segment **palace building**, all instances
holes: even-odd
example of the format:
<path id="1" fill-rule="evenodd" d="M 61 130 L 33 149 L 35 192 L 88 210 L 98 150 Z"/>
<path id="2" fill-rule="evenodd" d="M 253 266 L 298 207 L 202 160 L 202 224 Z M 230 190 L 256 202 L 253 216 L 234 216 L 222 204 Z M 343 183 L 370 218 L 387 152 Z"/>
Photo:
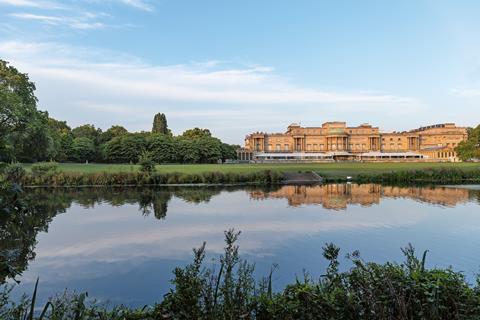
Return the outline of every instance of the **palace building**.
<path id="1" fill-rule="evenodd" d="M 366 124 L 354 127 L 348 127 L 345 122 L 326 122 L 320 127 L 303 127 L 297 124 L 291 124 L 284 133 L 271 133 L 257 132 L 247 135 L 245 139 L 245 146 L 238 151 L 238 160 L 243 161 L 268 162 L 306 162 L 355 161 L 459 161 L 454 149 L 459 143 L 467 139 L 467 129 L 463 127 L 458 127 L 453 123 L 447 123 L 428 126 L 409 131 L 397 132 L 383 132 L 377 127 Z"/>

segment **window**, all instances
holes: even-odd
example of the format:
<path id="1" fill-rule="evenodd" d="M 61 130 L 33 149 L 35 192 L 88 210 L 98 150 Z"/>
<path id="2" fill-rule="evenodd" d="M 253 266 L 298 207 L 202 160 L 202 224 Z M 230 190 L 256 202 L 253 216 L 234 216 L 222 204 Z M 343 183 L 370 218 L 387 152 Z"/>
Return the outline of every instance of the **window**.
<path id="1" fill-rule="evenodd" d="M 320 150 L 324 150 L 324 145 L 322 144 L 320 144 Z"/>
<path id="2" fill-rule="evenodd" d="M 316 151 L 318 150 L 318 145 L 317 144 L 313 144 L 313 150 Z"/>
<path id="3" fill-rule="evenodd" d="M 276 144 L 276 151 L 280 151 L 281 149 L 281 145 L 280 144 Z"/>
<path id="4" fill-rule="evenodd" d="M 268 150 L 271 151 L 273 150 L 273 147 L 270 143 L 268 146 Z"/>
<path id="5" fill-rule="evenodd" d="M 286 143 L 284 147 L 285 151 L 288 151 L 289 149 L 289 145 L 287 144 Z"/>

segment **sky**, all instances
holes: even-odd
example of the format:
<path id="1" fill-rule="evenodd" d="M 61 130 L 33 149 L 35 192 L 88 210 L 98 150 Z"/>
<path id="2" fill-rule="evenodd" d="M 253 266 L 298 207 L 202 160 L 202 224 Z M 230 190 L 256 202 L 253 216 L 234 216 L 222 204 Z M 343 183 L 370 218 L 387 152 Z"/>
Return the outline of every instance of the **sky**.
<path id="1" fill-rule="evenodd" d="M 375 0 L 355 1 L 287 0 L 0 0 L 0 57 L 29 75 L 36 84 L 39 107 L 58 120 L 66 120 L 71 127 L 89 123 L 106 130 L 113 125 L 121 125 L 131 131 L 151 130 L 154 113 L 161 112 L 166 114 L 170 128 L 176 135 L 191 127 L 209 128 L 214 135 L 227 142 L 241 144 L 246 134 L 255 131 L 282 132 L 293 122 L 306 126 L 318 126 L 327 121 L 345 121 L 352 126 L 369 122 L 385 131 L 404 130 L 437 123 L 454 122 L 462 126 L 475 126 L 480 119 L 480 1 L 414 0 L 391 1 Z"/>

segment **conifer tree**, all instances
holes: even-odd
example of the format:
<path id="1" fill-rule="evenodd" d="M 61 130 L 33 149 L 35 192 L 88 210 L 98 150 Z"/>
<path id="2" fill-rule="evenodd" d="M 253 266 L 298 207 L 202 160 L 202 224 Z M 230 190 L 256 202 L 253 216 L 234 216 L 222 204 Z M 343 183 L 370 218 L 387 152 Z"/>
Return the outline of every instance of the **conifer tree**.
<path id="1" fill-rule="evenodd" d="M 165 114 L 161 113 L 157 113 L 154 118 L 152 130 L 152 133 L 168 134 L 168 130 L 167 121 Z"/>

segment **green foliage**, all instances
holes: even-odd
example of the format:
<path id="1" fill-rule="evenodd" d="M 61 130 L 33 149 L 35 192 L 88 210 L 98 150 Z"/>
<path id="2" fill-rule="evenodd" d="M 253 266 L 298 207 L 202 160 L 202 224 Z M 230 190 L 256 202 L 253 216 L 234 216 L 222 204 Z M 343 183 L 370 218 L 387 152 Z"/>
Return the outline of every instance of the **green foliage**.
<path id="1" fill-rule="evenodd" d="M 13 164 L 7 166 L 3 171 L 3 175 L 5 179 L 6 180 L 10 182 L 17 183 L 21 183 L 21 182 L 24 178 L 26 175 L 26 171 L 21 164 L 17 163 L 13 163 Z"/>
<path id="2" fill-rule="evenodd" d="M 209 129 L 203 129 L 196 127 L 195 128 L 186 130 L 181 136 L 181 137 L 189 139 L 194 139 L 208 137 L 212 137 L 212 135 Z"/>
<path id="3" fill-rule="evenodd" d="M 41 125 L 37 120 L 43 116 L 37 110 L 37 99 L 34 94 L 35 88 L 34 83 L 30 81 L 28 75 L 21 73 L 7 62 L 0 59 L 0 161 L 10 161 L 16 158 L 17 146 L 24 146 L 31 138 L 36 139 L 35 133 L 38 133 L 38 126 Z M 41 147 L 45 147 L 45 140 L 43 135 L 38 137 L 38 142 L 42 143 Z M 32 149 L 32 153 L 36 158 L 39 148 Z M 21 152 L 25 151 L 22 148 Z"/>
<path id="4" fill-rule="evenodd" d="M 480 125 L 475 128 L 470 130 L 469 129 L 468 137 L 467 141 L 460 142 L 456 150 L 456 151 L 460 159 L 465 161 L 476 158 L 476 159 L 480 159 Z"/>
<path id="5" fill-rule="evenodd" d="M 156 134 L 165 134 L 165 135 L 169 134 L 169 133 L 166 116 L 162 113 L 157 113 L 154 117 L 152 129 L 151 133 Z"/>
<path id="6" fill-rule="evenodd" d="M 125 135 L 129 133 L 127 129 L 126 130 L 123 126 L 115 125 L 114 125 L 100 135 L 100 141 L 101 143 L 105 143 L 113 139 L 113 138 Z"/>
<path id="7" fill-rule="evenodd" d="M 71 145 L 69 159 L 73 161 L 80 162 L 92 161 L 96 155 L 96 151 L 94 143 L 92 140 L 86 137 L 78 137 L 73 140 Z"/>
<path id="8" fill-rule="evenodd" d="M 117 163 L 137 163 L 141 155 L 145 150 L 146 144 L 146 140 L 144 136 L 140 134 L 129 134 L 116 137 L 111 140 L 104 145 L 104 154 L 105 158 L 108 162 Z"/>
<path id="9" fill-rule="evenodd" d="M 196 174 L 182 174 L 177 172 L 167 173 L 159 173 L 153 172 L 147 176 L 142 172 L 122 172 L 110 173 L 106 172 L 98 173 L 84 173 L 58 172 L 55 174 L 45 174 L 41 175 L 35 174 L 28 174 L 23 178 L 22 183 L 25 186 L 74 186 L 97 185 L 110 186 L 129 185 L 133 186 L 173 184 L 192 184 L 196 183 L 217 184 L 240 184 L 244 183 L 268 185 L 280 183 L 283 179 L 283 175 L 280 173 L 266 170 L 266 171 L 255 172 L 246 174 L 238 173 L 229 173 L 207 172 Z"/>
<path id="10" fill-rule="evenodd" d="M 161 134 L 152 134 L 147 140 L 147 148 L 152 155 L 155 162 L 160 163 L 172 163 L 177 162 L 178 156 L 178 145 L 176 141 L 173 137 L 167 135 Z"/>
<path id="11" fill-rule="evenodd" d="M 474 170 L 464 170 L 457 168 L 445 168 L 435 169 L 431 168 L 429 169 L 400 171 L 380 174 L 364 175 L 358 175 L 354 180 L 359 183 L 377 183 L 400 184 L 427 183 L 455 183 L 468 182 L 472 183 L 480 181 L 480 169 Z"/>
<path id="12" fill-rule="evenodd" d="M 141 156 L 140 157 L 138 164 L 140 165 L 140 172 L 147 174 L 151 174 L 155 172 L 155 166 L 156 164 L 150 152 L 143 152 Z"/>
<path id="13" fill-rule="evenodd" d="M 37 176 L 51 175 L 56 174 L 58 171 L 58 164 L 54 162 L 50 162 L 46 163 L 39 163 L 32 165 L 31 170 L 32 175 L 35 176 L 39 177 Z"/>
<path id="14" fill-rule="evenodd" d="M 7 319 L 17 319 L 16 316 L 40 319 L 203 319 L 293 319 L 367 320 L 376 319 L 434 319 L 443 320 L 460 319 L 471 320 L 480 318 L 480 288 L 467 285 L 464 275 L 451 269 L 428 269 L 425 265 L 426 251 L 419 260 L 411 244 L 403 249 L 405 261 L 400 264 L 388 262 L 383 264 L 363 261 L 357 251 L 347 255 L 353 265 L 349 271 L 340 272 L 338 258 L 341 249 L 329 243 L 324 248 L 324 257 L 330 262 L 324 275 L 318 281 L 306 275 L 278 292 L 272 292 L 274 266 L 268 276 L 257 282 L 254 277 L 254 266 L 240 258 L 237 242 L 240 233 L 232 229 L 225 232 L 225 248 L 217 263 L 205 265 L 206 244 L 194 250 L 193 262 L 182 268 L 178 267 L 173 272 L 172 288 L 159 303 L 151 307 L 132 309 L 122 306 L 112 307 L 86 302 L 87 294 L 65 294 L 54 297 L 44 307 L 36 306 L 36 295 L 38 284 L 34 288 L 32 298 L 25 297 L 17 305 L 10 300 L 8 287 L 0 295 L 0 316 Z M 36 316 L 31 310 L 39 310 Z"/>

